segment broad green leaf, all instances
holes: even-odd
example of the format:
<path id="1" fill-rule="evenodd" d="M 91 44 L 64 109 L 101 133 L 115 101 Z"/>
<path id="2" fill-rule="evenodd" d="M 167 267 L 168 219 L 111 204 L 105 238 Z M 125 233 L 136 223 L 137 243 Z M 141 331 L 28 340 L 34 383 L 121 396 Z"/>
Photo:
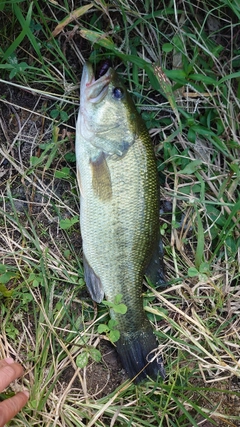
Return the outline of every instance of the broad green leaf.
<path id="1" fill-rule="evenodd" d="M 71 163 L 76 162 L 76 157 L 75 153 L 71 152 L 67 153 L 66 153 L 64 157 L 66 161 Z"/>
<path id="2" fill-rule="evenodd" d="M 40 158 L 36 156 L 31 156 L 30 159 L 30 165 L 34 167 L 38 165 L 40 161 Z"/>
<path id="3" fill-rule="evenodd" d="M 202 273 L 209 273 L 210 271 L 210 267 L 209 263 L 205 262 L 202 262 L 199 267 L 199 272 Z"/>
<path id="4" fill-rule="evenodd" d="M 113 309 L 116 313 L 125 314 L 127 311 L 127 306 L 124 304 L 117 304 L 119 305 L 115 305 L 113 308 Z"/>
<path id="5" fill-rule="evenodd" d="M 4 274 L 0 275 L 0 282 L 1 284 L 5 284 L 9 282 L 11 279 L 15 278 L 17 274 L 16 272 L 11 272 L 11 271 L 9 272 L 5 272 Z"/>
<path id="6" fill-rule="evenodd" d="M 87 366 L 88 362 L 89 356 L 88 352 L 84 351 L 79 355 L 77 356 L 76 360 L 76 364 L 79 368 L 83 368 Z"/>
<path id="7" fill-rule="evenodd" d="M 202 164 L 202 160 L 193 160 L 182 170 L 177 173 L 182 174 L 190 175 L 196 172 L 197 168 L 198 170 L 201 164 Z"/>
<path id="8" fill-rule="evenodd" d="M 164 43 L 162 46 L 162 50 L 167 53 L 172 51 L 174 47 L 171 43 Z"/>
<path id="9" fill-rule="evenodd" d="M 58 109 L 55 109 L 51 110 L 50 114 L 51 118 L 56 119 L 59 115 L 60 113 Z"/>
<path id="10" fill-rule="evenodd" d="M 188 195 L 192 193 L 195 193 L 196 194 L 201 192 L 201 186 L 198 184 L 192 184 L 194 185 L 190 184 L 192 185 L 187 185 L 181 188 L 181 193 L 184 194 L 188 194 Z"/>
<path id="11" fill-rule="evenodd" d="M 14 326 L 12 322 L 10 324 L 9 322 L 5 329 L 6 333 L 8 337 L 15 341 L 17 336 L 19 336 L 19 332 L 20 333 L 18 329 Z"/>
<path id="12" fill-rule="evenodd" d="M 117 294 L 114 300 L 114 304 L 118 304 L 121 303 L 123 296 L 122 294 L 118 294 L 118 296 Z"/>
<path id="13" fill-rule="evenodd" d="M 61 229 L 65 229 L 64 230 L 68 229 L 73 226 L 73 225 L 79 221 L 79 216 L 75 216 L 69 219 L 64 219 L 60 220 L 59 224 Z"/>
<path id="14" fill-rule="evenodd" d="M 69 118 L 69 117 L 66 111 L 62 110 L 60 110 L 60 117 L 63 122 L 67 121 Z"/>
<path id="15" fill-rule="evenodd" d="M 177 82 L 179 81 L 181 82 L 188 83 L 187 76 L 184 70 L 180 70 L 180 69 L 178 70 L 164 70 L 164 72 L 168 78 L 169 78 Z"/>
<path id="16" fill-rule="evenodd" d="M 109 328 L 108 326 L 104 324 L 100 324 L 98 327 L 98 333 L 100 334 L 109 332 Z"/>
<path id="17" fill-rule="evenodd" d="M 120 332 L 117 330 L 111 330 L 109 334 L 109 340 L 110 338 L 111 342 L 115 342 L 119 340 L 120 336 Z"/>
<path id="18" fill-rule="evenodd" d="M 62 169 L 58 171 L 59 170 L 55 171 L 55 174 L 54 174 L 56 178 L 65 179 L 63 178 L 68 179 L 70 175 L 70 168 L 66 167 L 63 167 Z"/>
<path id="19" fill-rule="evenodd" d="M 28 68 L 29 68 L 29 65 L 25 62 L 21 62 L 17 65 L 19 66 L 17 67 L 19 72 L 23 72 L 24 71 Z"/>
<path id="20" fill-rule="evenodd" d="M 113 303 L 109 301 L 103 300 L 102 303 L 103 304 L 110 308 L 113 308 L 114 307 L 114 303 Z"/>
<path id="21" fill-rule="evenodd" d="M 199 272 L 195 267 L 190 267 L 188 270 L 188 277 L 193 277 L 198 276 Z"/>
<path id="22" fill-rule="evenodd" d="M 226 238 L 225 243 L 227 249 L 229 253 L 233 256 L 237 256 L 237 253 L 240 246 L 240 238 L 236 239 L 235 237 L 230 236 Z"/>
<path id="23" fill-rule="evenodd" d="M 6 272 L 7 270 L 7 266 L 3 264 L 0 264 L 0 273 Z"/>
<path id="24" fill-rule="evenodd" d="M 101 360 L 101 353 L 98 349 L 94 348 L 90 348 L 89 350 L 89 354 L 92 359 L 96 362 L 100 362 Z"/>
<path id="25" fill-rule="evenodd" d="M 110 319 L 108 323 L 109 329 L 115 329 L 118 324 L 118 322 L 116 320 L 112 319 Z"/>
<path id="26" fill-rule="evenodd" d="M 225 218 L 220 209 L 218 209 L 214 206 L 212 205 L 206 204 L 206 211 L 209 218 L 210 218 L 213 224 L 213 222 L 215 223 L 221 227 L 225 224 Z"/>

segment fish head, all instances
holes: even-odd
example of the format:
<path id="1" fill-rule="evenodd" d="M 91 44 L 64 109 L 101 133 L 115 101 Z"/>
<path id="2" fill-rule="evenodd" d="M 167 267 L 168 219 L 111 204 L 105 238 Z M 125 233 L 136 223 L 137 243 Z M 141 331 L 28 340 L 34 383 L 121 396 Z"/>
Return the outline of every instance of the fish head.
<path id="1" fill-rule="evenodd" d="M 98 149 L 108 155 L 112 155 L 123 156 L 133 143 L 136 137 L 136 122 L 138 114 L 136 109 L 126 88 L 113 68 L 109 67 L 103 74 L 101 73 L 99 78 L 95 77 L 92 65 L 87 62 L 83 68 L 80 91 L 80 104 L 79 121 L 80 132 L 85 141 Z"/>

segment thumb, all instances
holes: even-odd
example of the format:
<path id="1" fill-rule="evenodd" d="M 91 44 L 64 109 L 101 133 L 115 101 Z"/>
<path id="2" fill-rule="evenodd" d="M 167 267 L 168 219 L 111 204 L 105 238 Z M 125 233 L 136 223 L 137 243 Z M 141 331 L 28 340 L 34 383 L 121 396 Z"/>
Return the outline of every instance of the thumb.
<path id="1" fill-rule="evenodd" d="M 25 391 L 17 393 L 15 396 L 12 397 L 7 399 L 0 403 L 0 427 L 2 427 L 19 412 L 27 402 L 29 397 L 29 393 L 26 391 Z"/>

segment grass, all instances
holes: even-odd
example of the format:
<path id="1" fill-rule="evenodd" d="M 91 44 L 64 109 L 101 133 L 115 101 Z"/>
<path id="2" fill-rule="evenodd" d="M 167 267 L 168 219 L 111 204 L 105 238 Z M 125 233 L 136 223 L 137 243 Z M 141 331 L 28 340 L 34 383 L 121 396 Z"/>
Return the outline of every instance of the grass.
<path id="1" fill-rule="evenodd" d="M 7 1 L 1 3 L 0 85 L 1 89 L 0 205 L 0 357 L 11 355 L 23 364 L 26 374 L 22 382 L 32 391 L 28 407 L 9 425 L 28 426 L 158 426 L 185 427 L 205 425 L 239 426 L 239 357 L 240 347 L 239 328 L 240 300 L 239 269 L 240 225 L 239 221 L 240 201 L 239 132 L 240 92 L 239 7 L 236 1 L 198 2 L 196 6 L 189 1 L 149 2 L 116 1 L 109 5 L 102 1 L 83 4 L 67 2 L 33 2 Z M 95 63 L 110 57 L 127 84 L 152 136 L 156 152 L 161 188 L 161 229 L 165 250 L 166 275 L 169 286 L 163 289 L 155 289 L 148 283 L 143 294 L 147 313 L 155 327 L 168 376 L 165 382 L 148 382 L 137 387 L 127 381 L 119 385 L 110 366 L 104 362 L 104 351 L 100 347 L 105 338 L 98 334 L 98 326 L 109 321 L 106 305 L 100 305 L 97 312 L 85 290 L 81 257 L 81 242 L 78 224 L 79 195 L 75 177 L 74 136 L 79 97 L 78 92 L 82 62 L 89 58 Z M 93 386 L 90 380 L 100 370 L 102 377 Z M 102 352 L 103 362 L 97 362 L 99 348 Z M 14 384 L 12 392 L 20 385 Z"/>

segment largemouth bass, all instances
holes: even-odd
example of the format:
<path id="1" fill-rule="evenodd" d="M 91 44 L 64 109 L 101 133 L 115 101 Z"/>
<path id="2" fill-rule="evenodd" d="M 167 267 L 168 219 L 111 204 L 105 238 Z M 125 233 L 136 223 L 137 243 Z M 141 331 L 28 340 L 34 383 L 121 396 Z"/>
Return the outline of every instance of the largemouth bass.
<path id="1" fill-rule="evenodd" d="M 117 321 L 117 328 L 121 335 L 116 344 L 123 366 L 131 378 L 137 377 L 136 381 L 142 380 L 148 375 L 155 379 L 158 375 L 165 376 L 163 364 L 161 357 L 154 357 L 153 351 L 157 348 L 157 342 L 151 326 L 146 317 L 143 307 L 142 288 L 143 276 L 148 270 L 154 281 L 161 280 L 162 270 L 158 257 L 159 239 L 159 192 L 156 160 L 149 135 L 141 118 L 137 111 L 129 94 L 113 68 L 109 68 L 96 80 L 91 64 L 86 63 L 83 68 L 80 91 L 80 108 L 76 128 L 76 147 L 77 175 L 80 191 L 80 223 L 83 246 L 83 256 L 85 279 L 91 298 L 99 304 L 104 298 L 113 303 L 117 294 L 123 294 L 122 302 L 127 306 L 126 314 L 118 314 L 110 309 L 110 316 Z"/>

